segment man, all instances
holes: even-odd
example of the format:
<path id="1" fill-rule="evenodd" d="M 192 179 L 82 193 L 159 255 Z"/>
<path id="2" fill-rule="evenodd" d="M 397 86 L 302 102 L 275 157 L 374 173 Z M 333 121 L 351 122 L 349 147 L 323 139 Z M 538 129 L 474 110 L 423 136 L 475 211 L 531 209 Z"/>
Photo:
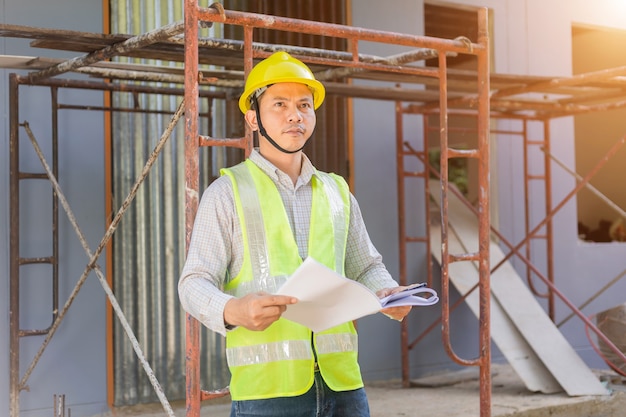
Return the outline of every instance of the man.
<path id="1" fill-rule="evenodd" d="M 179 283 L 180 299 L 184 309 L 210 329 L 226 336 L 227 356 L 231 377 L 232 416 L 327 416 L 356 417 L 369 416 L 369 409 L 357 359 L 357 335 L 353 323 L 349 322 L 319 333 L 280 317 L 287 307 L 299 301 L 292 296 L 272 295 L 308 255 L 342 274 L 365 285 L 382 297 L 403 289 L 391 278 L 367 233 L 357 202 L 342 177 L 317 171 L 302 151 L 316 124 L 315 110 L 324 102 L 325 90 L 306 65 L 284 52 L 277 52 L 255 66 L 249 75 L 239 105 L 250 128 L 258 134 L 258 146 L 246 161 L 222 172 L 222 176 L 211 184 L 204 193 L 198 210 L 186 261 Z M 411 307 L 397 307 L 383 310 L 391 319 L 402 320 Z"/>

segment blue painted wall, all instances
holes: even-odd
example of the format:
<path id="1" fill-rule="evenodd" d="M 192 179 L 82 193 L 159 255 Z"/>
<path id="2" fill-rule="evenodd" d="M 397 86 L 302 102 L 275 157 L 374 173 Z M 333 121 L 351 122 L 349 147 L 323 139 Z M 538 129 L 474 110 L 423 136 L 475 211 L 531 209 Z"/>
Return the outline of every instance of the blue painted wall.
<path id="1" fill-rule="evenodd" d="M 106 410 L 105 296 L 95 276 L 91 274 L 75 299 L 69 311 L 27 382 L 30 392 L 23 391 L 20 397 L 21 416 L 48 416 L 52 414 L 54 395 L 64 395 L 73 416 L 96 415 Z M 95 248 L 104 233 L 103 117 L 100 112 L 61 111 L 59 117 L 59 183 L 91 248 Z M 0 415 L 9 416 L 9 206 L 9 135 L 8 70 L 0 70 L 0 202 L 0 321 Z M 100 33 L 102 25 L 102 5 L 100 1 L 60 0 L 43 1 L 27 0 L 0 0 L 0 23 Z M 45 181 L 25 181 L 21 187 L 21 255 L 27 257 L 51 256 L 51 185 Z M 43 329 L 51 324 L 51 268 L 44 266 L 22 266 L 20 326 L 24 329 Z M 87 262 L 87 258 L 63 210 L 59 208 L 60 247 L 59 295 L 61 308 L 69 297 Z M 37 87 L 21 87 L 19 122 L 27 121 L 50 164 L 51 137 L 50 94 L 48 89 Z M 69 58 L 77 54 L 30 48 L 28 40 L 0 38 L 0 55 L 40 56 Z M 23 171 L 44 172 L 25 131 L 20 129 L 20 161 Z M 20 377 L 24 374 L 44 339 L 42 335 L 22 339 L 20 354 Z M 60 102 L 102 105 L 102 93 L 66 89 L 59 97 Z"/>

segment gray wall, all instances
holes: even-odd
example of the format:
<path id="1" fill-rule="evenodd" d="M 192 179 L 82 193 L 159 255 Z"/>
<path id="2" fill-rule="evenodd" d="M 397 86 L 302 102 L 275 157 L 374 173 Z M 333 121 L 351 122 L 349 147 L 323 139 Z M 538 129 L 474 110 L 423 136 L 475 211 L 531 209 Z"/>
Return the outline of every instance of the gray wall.
<path id="1" fill-rule="evenodd" d="M 30 392 L 23 391 L 21 395 L 21 416 L 51 416 L 54 395 L 65 395 L 67 405 L 74 416 L 98 414 L 108 409 L 106 403 L 105 296 L 93 273 L 84 285 L 28 381 Z M 103 117 L 100 112 L 61 111 L 59 119 L 59 182 L 92 249 L 96 247 L 104 233 Z M 9 315 L 9 261 L 9 143 L 8 70 L 0 70 L 0 167 L 0 193 L 2 197 L 0 207 L 0 292 L 0 367 L 0 415 L 9 415 Z M 0 0 L 0 19 L 1 23 L 92 32 L 100 32 L 102 25 L 102 3 L 98 1 L 62 0 L 43 1 L 27 0 Z M 46 181 L 30 181 L 21 186 L 21 254 L 26 257 L 51 255 L 51 187 Z M 21 268 L 21 328 L 38 329 L 49 327 L 51 320 L 51 268 L 42 266 Z M 87 258 L 64 212 L 60 208 L 60 276 L 59 295 L 61 307 L 66 302 L 83 271 Z M 28 121 L 50 164 L 50 90 L 39 87 L 21 87 L 20 122 Z M 0 38 L 0 55 L 71 57 L 76 54 L 30 48 L 27 40 Z M 44 172 L 25 132 L 20 129 L 20 158 L 23 170 L 35 172 Z M 59 98 L 61 102 L 102 105 L 102 94 L 75 90 L 64 90 Z M 22 339 L 20 377 L 24 373 L 43 341 L 41 335 Z"/>

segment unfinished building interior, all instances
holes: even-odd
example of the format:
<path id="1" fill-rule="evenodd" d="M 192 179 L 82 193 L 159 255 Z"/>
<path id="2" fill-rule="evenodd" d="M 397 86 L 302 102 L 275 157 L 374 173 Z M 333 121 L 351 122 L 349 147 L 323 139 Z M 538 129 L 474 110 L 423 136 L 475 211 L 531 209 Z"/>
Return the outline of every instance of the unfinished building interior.
<path id="1" fill-rule="evenodd" d="M 626 138 L 619 139 L 562 200 L 553 202 L 552 169 L 558 161 L 550 152 L 550 122 L 557 118 L 626 108 L 622 78 L 626 67 L 583 73 L 567 78 L 503 75 L 490 72 L 489 11 L 484 9 L 475 10 L 476 35 L 451 37 L 421 36 L 357 28 L 346 25 L 224 9 L 220 3 L 201 8 L 196 1 L 184 1 L 185 19 L 137 36 L 111 34 L 105 35 L 9 25 L 0 25 L 0 36 L 31 39 L 34 47 L 69 50 L 83 54 L 67 60 L 3 58 L 3 67 L 29 71 L 27 75 L 10 74 L 10 139 L 11 143 L 10 260 L 10 397 L 11 417 L 20 416 L 20 396 L 38 362 L 88 276 L 95 273 L 107 296 L 121 331 L 130 339 L 134 351 L 167 415 L 175 415 L 144 354 L 140 343 L 111 286 L 111 278 L 100 270 L 100 258 L 175 128 L 184 128 L 185 238 L 188 245 L 201 189 L 210 179 L 216 165 L 232 164 L 248 154 L 253 147 L 251 131 L 237 137 L 213 135 L 211 107 L 218 101 L 232 107 L 254 62 L 278 50 L 286 50 L 309 65 L 332 98 L 322 119 L 325 131 L 344 135 L 338 114 L 345 109 L 344 99 L 359 98 L 395 101 L 398 205 L 400 284 L 410 284 L 409 259 L 418 246 L 427 260 L 436 259 L 440 270 L 441 317 L 416 336 L 409 337 L 410 319 L 402 322 L 402 380 L 405 387 L 411 386 L 410 353 L 427 333 L 441 325 L 444 349 L 456 364 L 479 367 L 481 417 L 491 416 L 491 343 L 497 339 L 498 324 L 510 311 L 502 311 L 491 303 L 492 296 L 507 297 L 504 283 L 511 258 L 523 262 L 532 296 L 546 298 L 549 319 L 554 320 L 555 303 L 564 303 L 572 315 L 624 364 L 626 356 L 605 333 L 555 286 L 553 276 L 553 215 L 588 185 L 591 178 L 619 151 Z M 87 246 L 58 181 L 58 111 L 70 108 L 102 112 L 109 119 L 113 113 L 151 113 L 136 98 L 141 94 L 174 97 L 178 106 L 144 164 L 141 173 L 108 219 L 107 230 L 97 248 Z M 489 164 L 491 141 L 513 137 L 520 139 L 524 150 L 526 207 L 525 239 L 511 243 L 491 225 Z M 20 222 L 29 221 L 20 215 L 20 183 L 35 180 L 49 181 L 53 190 L 53 248 L 50 257 L 32 258 L 20 253 Z M 20 277 L 23 267 L 34 264 L 51 265 L 52 324 L 44 330 L 30 330 L 20 327 Z M 57 294 L 59 257 L 58 220 L 60 208 L 67 214 L 89 260 L 69 299 L 61 303 Z M 20 116 L 19 101 L 23 86 L 49 88 L 52 98 L 51 161 L 46 161 L 37 138 Z M 200 402 L 229 394 L 227 389 L 205 389 L 201 386 L 200 327 L 192 317 L 186 317 L 186 385 L 187 417 L 199 417 Z M 531 391 L 549 392 L 564 390 L 571 395 L 603 392 L 600 386 L 567 380 L 572 376 L 542 365 L 541 353 L 531 353 L 523 361 L 507 358 L 521 375 L 531 367 L 545 370 L 521 376 Z M 469 359 L 459 358 L 451 344 L 450 314 L 463 302 L 470 304 L 478 319 L 479 356 Z M 59 94 L 63 89 L 90 90 L 129 96 L 122 105 L 109 100 L 100 108 L 59 102 Z M 310 150 L 319 168 L 353 176 L 340 157 L 350 154 L 350 143 L 339 143 L 336 148 L 320 146 Z M 38 174 L 20 166 L 19 150 L 30 142 L 45 171 Z M 406 52 L 385 56 L 375 56 L 359 53 L 359 41 L 404 48 Z M 285 33 L 321 37 L 332 40 L 320 47 L 296 46 L 284 39 Z M 411 117 L 419 117 L 424 130 L 418 147 L 405 137 L 404 123 Z M 34 358 L 20 356 L 20 341 L 35 334 L 45 338 Z M 202 31 L 216 23 L 232 29 L 233 40 L 202 37 Z M 542 220 L 532 222 L 528 214 L 533 197 L 546 202 Z M 544 164 L 539 174 L 528 167 L 528 152 L 544 152 Z M 469 173 L 463 184 L 454 183 L 452 166 L 461 162 Z M 160 65 L 116 63 L 115 57 L 156 59 Z M 533 327 L 519 330 L 530 353 L 541 341 L 532 341 Z M 450 61 L 469 57 L 469 69 L 450 66 Z M 425 262 L 429 284 L 434 284 L 434 263 Z M 464 296 L 452 303 L 449 284 Z M 537 240 L 544 249 L 538 256 L 531 243 Z M 71 73 L 91 76 L 89 80 L 63 76 Z M 465 141 L 457 147 L 453 137 L 461 132 Z M 19 369 L 24 360 L 32 361 L 23 375 Z M 511 129 L 499 128 L 501 119 L 510 122 Z M 539 196 L 531 191 L 537 182 L 541 183 Z M 621 279 L 623 274 L 611 280 L 609 286 Z M 254 37 L 262 29 L 264 38 Z M 539 256 L 541 268 L 533 261 Z M 572 362 L 566 354 L 561 360 Z"/>

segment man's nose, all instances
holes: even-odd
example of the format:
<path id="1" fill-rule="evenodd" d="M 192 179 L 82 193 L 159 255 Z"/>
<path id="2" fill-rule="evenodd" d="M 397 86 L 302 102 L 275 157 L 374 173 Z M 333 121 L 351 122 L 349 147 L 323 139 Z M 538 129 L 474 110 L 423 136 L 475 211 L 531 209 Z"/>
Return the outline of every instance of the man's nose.
<path id="1" fill-rule="evenodd" d="M 301 122 L 303 118 L 301 113 L 297 106 L 293 106 L 290 110 L 289 115 L 289 122 Z"/>

